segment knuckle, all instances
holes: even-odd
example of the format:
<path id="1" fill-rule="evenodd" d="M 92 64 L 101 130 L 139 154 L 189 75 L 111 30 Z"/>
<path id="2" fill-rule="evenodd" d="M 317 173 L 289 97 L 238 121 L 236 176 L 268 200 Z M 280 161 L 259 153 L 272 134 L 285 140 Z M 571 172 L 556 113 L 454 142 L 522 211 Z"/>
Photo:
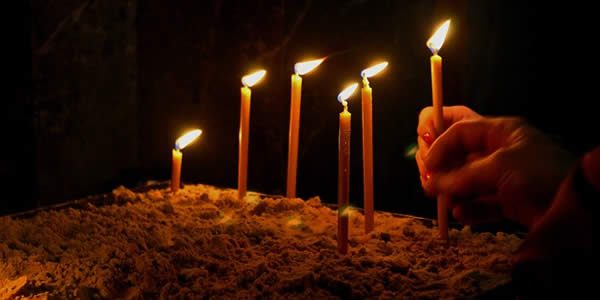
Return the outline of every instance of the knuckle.
<path id="1" fill-rule="evenodd" d="M 471 124 L 471 122 L 469 121 L 461 120 L 463 121 L 459 121 L 451 125 L 447 130 L 448 131 L 462 131 L 468 128 Z"/>
<path id="2" fill-rule="evenodd" d="M 472 112 L 472 110 L 468 107 L 464 105 L 458 105 L 454 107 L 456 108 L 456 109 L 461 111 L 468 112 Z"/>
<path id="3" fill-rule="evenodd" d="M 527 123 L 525 119 L 521 117 L 515 116 L 511 117 L 507 117 L 504 119 L 506 124 L 508 128 L 513 130 L 519 128 L 525 127 L 525 126 Z"/>

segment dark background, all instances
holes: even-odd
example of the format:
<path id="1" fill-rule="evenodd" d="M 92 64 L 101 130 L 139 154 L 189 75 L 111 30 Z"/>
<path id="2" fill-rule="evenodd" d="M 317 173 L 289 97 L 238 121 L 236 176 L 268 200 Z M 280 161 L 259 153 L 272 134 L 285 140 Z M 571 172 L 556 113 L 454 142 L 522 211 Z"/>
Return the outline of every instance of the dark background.
<path id="1" fill-rule="evenodd" d="M 337 121 L 340 108 L 335 95 L 350 81 L 359 81 L 359 71 L 380 59 L 391 62 L 386 72 L 371 80 L 374 93 L 374 140 L 376 209 L 431 216 L 435 213 L 434 202 L 423 197 L 414 160 L 405 156 L 405 150 L 415 143 L 418 112 L 430 103 L 429 51 L 424 44 L 440 22 L 452 17 L 451 31 L 440 53 L 444 58 L 445 103 L 467 105 L 483 114 L 523 116 L 578 156 L 598 144 L 595 85 L 593 34 L 593 20 L 584 15 L 591 7 L 561 3 L 514 1 L 400 1 L 392 0 L 314 1 L 304 0 L 158 1 L 28 0 L 9 10 L 15 21 L 4 21 L 7 83 L 11 94 L 2 110 L 3 137 L 0 180 L 6 193 L 0 204 L 0 213 L 24 210 L 107 191 L 119 185 L 134 186 L 148 180 L 168 180 L 170 175 L 170 150 L 175 139 L 189 128 L 200 127 L 205 131 L 201 139 L 184 150 L 183 182 L 236 187 L 240 76 L 260 66 L 268 71 L 266 79 L 253 89 L 248 183 L 251 190 L 277 194 L 285 194 L 290 76 L 295 62 L 327 55 L 327 61 L 314 72 L 304 76 L 297 189 L 300 197 L 320 196 L 325 202 L 336 202 Z M 349 108 L 353 114 L 351 203 L 362 205 L 362 174 L 360 128 L 360 96 L 351 98 Z"/>

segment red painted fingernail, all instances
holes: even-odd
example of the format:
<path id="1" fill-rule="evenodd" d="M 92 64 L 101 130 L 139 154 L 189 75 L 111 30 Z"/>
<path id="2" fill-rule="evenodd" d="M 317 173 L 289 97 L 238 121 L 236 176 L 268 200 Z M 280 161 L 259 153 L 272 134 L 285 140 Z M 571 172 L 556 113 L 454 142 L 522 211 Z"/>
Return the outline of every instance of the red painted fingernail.
<path id="1" fill-rule="evenodd" d="M 425 179 L 428 180 L 431 178 L 431 172 L 427 171 L 426 171 L 425 175 Z"/>
<path id="2" fill-rule="evenodd" d="M 429 145 L 431 145 L 432 144 L 434 140 L 431 134 L 427 132 L 428 133 L 425 133 L 422 137 L 425 142 Z"/>

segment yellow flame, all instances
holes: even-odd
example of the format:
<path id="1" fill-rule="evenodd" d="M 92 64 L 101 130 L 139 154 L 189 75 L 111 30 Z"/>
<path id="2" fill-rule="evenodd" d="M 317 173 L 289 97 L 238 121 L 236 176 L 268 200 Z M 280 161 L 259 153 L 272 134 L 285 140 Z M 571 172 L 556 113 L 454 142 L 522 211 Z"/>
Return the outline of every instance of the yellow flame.
<path id="1" fill-rule="evenodd" d="M 242 77 L 242 82 L 244 86 L 251 87 L 255 85 L 257 83 L 265 76 L 266 72 L 266 70 L 259 70 L 259 71 L 246 75 Z"/>
<path id="2" fill-rule="evenodd" d="M 346 105 L 346 100 L 354 93 L 358 86 L 358 83 L 353 83 L 338 94 L 338 101 L 345 105 Z"/>
<path id="3" fill-rule="evenodd" d="M 437 53 L 442 46 L 445 40 L 447 33 L 448 32 L 451 20 L 448 20 L 442 24 L 438 29 L 430 38 L 427 42 L 427 45 L 433 53 Z"/>
<path id="4" fill-rule="evenodd" d="M 190 131 L 180 137 L 176 140 L 175 147 L 179 150 L 184 148 L 191 143 L 202 134 L 202 130 L 198 129 L 197 129 Z"/>
<path id="5" fill-rule="evenodd" d="M 303 75 L 308 73 L 320 65 L 324 60 L 324 58 L 319 59 L 296 63 L 294 67 L 295 73 L 299 75 Z"/>
<path id="6" fill-rule="evenodd" d="M 365 77 L 368 78 L 373 76 L 377 74 L 383 70 L 388 66 L 388 62 L 387 61 L 375 65 L 363 70 L 361 73 L 361 77 Z"/>

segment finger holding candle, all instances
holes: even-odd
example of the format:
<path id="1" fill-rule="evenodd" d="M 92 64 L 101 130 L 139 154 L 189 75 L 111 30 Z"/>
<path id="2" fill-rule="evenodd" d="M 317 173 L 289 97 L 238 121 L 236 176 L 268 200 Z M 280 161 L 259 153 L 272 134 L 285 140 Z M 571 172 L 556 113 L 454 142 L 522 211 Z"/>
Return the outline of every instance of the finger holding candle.
<path id="1" fill-rule="evenodd" d="M 374 76 L 379 73 L 387 67 L 388 62 L 382 62 L 363 70 L 361 73 L 363 84 L 361 91 L 362 113 L 363 162 L 363 188 L 364 194 L 363 203 L 365 219 L 365 233 L 368 233 L 372 231 L 374 227 L 374 200 L 373 157 L 372 122 L 372 90 L 369 84 L 368 78 Z"/>
<path id="2" fill-rule="evenodd" d="M 354 92 L 359 84 L 354 83 L 342 91 L 338 96 L 338 101 L 344 106 L 344 110 L 340 113 L 338 145 L 338 228 L 337 233 L 338 251 L 342 254 L 346 254 L 348 249 L 348 215 L 345 211 L 349 204 L 349 188 L 350 156 L 351 115 L 347 109 L 348 99 Z"/>
<path id="3" fill-rule="evenodd" d="M 241 89 L 241 101 L 240 118 L 239 141 L 238 178 L 238 198 L 241 199 L 246 195 L 247 185 L 248 152 L 250 116 L 251 92 L 250 88 L 260 81 L 266 74 L 266 70 L 261 70 L 242 77 L 242 82 L 244 86 Z"/>
<path id="4" fill-rule="evenodd" d="M 181 150 L 197 139 L 202 133 L 202 130 L 198 129 L 190 131 L 180 137 L 176 140 L 174 148 L 172 151 L 172 166 L 171 189 L 172 192 L 177 192 L 180 187 L 181 170 L 182 162 L 182 154 Z"/>
<path id="5" fill-rule="evenodd" d="M 299 138 L 301 99 L 302 75 L 306 74 L 318 67 L 324 60 L 325 58 L 296 63 L 294 67 L 295 74 L 292 75 L 291 80 L 291 94 L 290 117 L 289 133 L 288 154 L 287 178 L 286 187 L 286 195 L 288 198 L 292 198 L 296 197 L 297 160 L 298 158 Z"/>
<path id="6" fill-rule="evenodd" d="M 437 54 L 444 42 L 449 29 L 450 20 L 446 20 L 430 38 L 427 42 L 427 47 L 431 50 L 432 54 L 430 61 L 431 65 L 432 94 L 433 108 L 433 120 L 436 133 L 435 135 L 438 136 L 445 130 L 443 118 L 443 95 L 442 72 L 442 58 Z M 447 200 L 444 195 L 439 195 L 437 201 L 438 227 L 439 225 L 440 238 L 447 240 L 448 238 L 448 231 L 447 208 L 446 206 Z"/>

